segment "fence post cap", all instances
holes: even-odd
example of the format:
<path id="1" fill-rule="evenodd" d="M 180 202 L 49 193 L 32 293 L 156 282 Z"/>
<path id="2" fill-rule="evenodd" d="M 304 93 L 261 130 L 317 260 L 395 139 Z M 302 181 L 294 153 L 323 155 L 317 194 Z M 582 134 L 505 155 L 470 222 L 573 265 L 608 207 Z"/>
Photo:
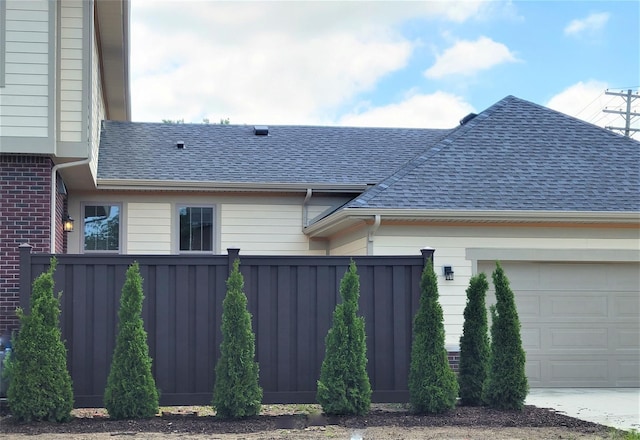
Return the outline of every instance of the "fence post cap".
<path id="1" fill-rule="evenodd" d="M 31 244 L 25 242 L 25 243 L 20 244 L 19 247 L 20 248 L 28 248 L 30 249 L 34 247 L 30 245 Z"/>

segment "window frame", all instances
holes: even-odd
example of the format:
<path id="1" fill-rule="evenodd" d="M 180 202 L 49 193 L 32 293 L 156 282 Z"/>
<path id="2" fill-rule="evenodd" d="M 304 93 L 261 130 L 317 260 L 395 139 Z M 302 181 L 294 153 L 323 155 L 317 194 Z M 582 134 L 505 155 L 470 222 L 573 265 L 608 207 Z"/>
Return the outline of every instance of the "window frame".
<path id="1" fill-rule="evenodd" d="M 178 254 L 189 255 L 216 254 L 217 238 L 217 227 L 218 223 L 217 212 L 217 206 L 213 204 L 191 203 L 181 203 L 175 205 L 176 225 L 174 229 L 176 231 L 175 246 L 176 252 Z M 186 208 L 192 208 L 211 209 L 211 250 L 182 250 L 180 247 L 181 235 L 180 226 L 180 210 Z"/>
<path id="2" fill-rule="evenodd" d="M 83 254 L 121 254 L 123 251 L 123 203 L 119 202 L 104 201 L 94 202 L 89 201 L 81 203 L 80 211 L 81 225 L 80 249 Z M 94 250 L 85 248 L 85 242 L 86 238 L 85 231 L 85 211 L 86 207 L 90 207 L 93 206 L 107 206 L 111 207 L 115 206 L 118 207 L 118 250 Z"/>

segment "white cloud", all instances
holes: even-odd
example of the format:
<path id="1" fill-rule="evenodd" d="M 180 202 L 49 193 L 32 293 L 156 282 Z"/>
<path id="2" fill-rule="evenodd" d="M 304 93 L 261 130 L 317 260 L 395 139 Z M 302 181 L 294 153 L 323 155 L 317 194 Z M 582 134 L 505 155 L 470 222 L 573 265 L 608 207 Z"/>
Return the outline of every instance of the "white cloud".
<path id="1" fill-rule="evenodd" d="M 584 82 L 581 81 L 568 87 L 554 96 L 547 102 L 546 106 L 552 109 L 559 111 L 568 115 L 576 117 L 603 127 L 611 122 L 612 116 L 602 112 L 607 102 L 612 98 L 603 93 L 608 87 L 606 82 L 592 80 Z"/>
<path id="2" fill-rule="evenodd" d="M 505 45 L 483 36 L 474 41 L 461 40 L 446 50 L 441 55 L 437 55 L 435 64 L 423 73 L 428 78 L 438 79 L 450 75 L 472 75 L 482 70 L 486 70 L 503 63 L 513 62 L 517 62 L 518 60 L 514 53 Z"/>
<path id="3" fill-rule="evenodd" d="M 184 118 L 188 122 L 199 122 L 205 117 L 215 121 L 228 116 L 232 123 L 333 123 L 336 109 L 356 100 L 358 94 L 373 90 L 383 77 L 406 67 L 418 42 L 407 39 L 394 29 L 406 19 L 426 18 L 462 22 L 479 13 L 488 4 L 478 1 L 436 2 L 238 2 L 135 0 L 132 4 L 131 49 L 132 107 L 134 120 L 155 121 Z"/>
<path id="4" fill-rule="evenodd" d="M 609 20 L 610 14 L 605 12 L 601 13 L 593 13 L 582 19 L 574 19 L 565 27 L 564 31 L 565 35 L 578 35 L 587 32 L 594 32 L 603 28 Z"/>
<path id="5" fill-rule="evenodd" d="M 404 101 L 379 107 L 368 108 L 360 112 L 356 112 L 345 115 L 340 119 L 340 124 L 350 126 L 406 127 L 431 128 L 454 128 L 464 116 L 476 110 L 462 98 L 448 93 L 438 92 L 432 94 L 418 94 L 410 96 Z"/>
<path id="6" fill-rule="evenodd" d="M 607 95 L 605 92 L 609 87 L 607 83 L 601 81 L 592 80 L 584 82 L 581 81 L 570 86 L 551 98 L 546 105 L 548 107 L 566 114 L 583 120 L 601 127 L 625 127 L 625 120 L 622 115 L 602 112 L 605 109 L 626 111 L 625 101 L 620 97 L 612 95 Z M 631 122 L 630 127 L 640 129 L 640 120 L 636 119 Z M 638 138 L 638 132 L 632 132 L 630 137 Z M 615 133 L 622 134 L 621 130 L 615 130 Z"/>

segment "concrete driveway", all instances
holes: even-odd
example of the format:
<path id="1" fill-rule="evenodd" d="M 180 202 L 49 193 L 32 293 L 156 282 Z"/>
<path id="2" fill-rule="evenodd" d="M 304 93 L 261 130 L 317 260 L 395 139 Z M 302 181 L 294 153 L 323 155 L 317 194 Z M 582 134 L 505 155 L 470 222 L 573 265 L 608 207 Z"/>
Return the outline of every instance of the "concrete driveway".
<path id="1" fill-rule="evenodd" d="M 572 417 L 624 430 L 634 429 L 640 431 L 640 388 L 532 388 L 526 400 L 526 404 L 532 405 L 543 408 L 550 408 Z"/>

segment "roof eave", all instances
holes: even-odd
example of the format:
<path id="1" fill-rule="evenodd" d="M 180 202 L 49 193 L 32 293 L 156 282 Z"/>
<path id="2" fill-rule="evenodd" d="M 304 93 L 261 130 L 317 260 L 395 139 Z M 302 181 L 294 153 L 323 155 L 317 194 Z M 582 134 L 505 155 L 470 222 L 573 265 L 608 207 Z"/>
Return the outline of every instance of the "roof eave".
<path id="1" fill-rule="evenodd" d="M 180 181 L 145 179 L 103 179 L 99 178 L 97 182 L 97 188 L 101 190 L 125 190 L 146 191 L 150 190 L 157 191 L 215 191 L 238 192 L 305 192 L 309 189 L 316 191 L 338 193 L 351 193 L 358 194 L 363 192 L 368 186 L 364 184 L 335 184 L 313 183 L 291 183 L 269 182 L 223 182 L 201 181 Z"/>
<path id="2" fill-rule="evenodd" d="M 97 36 L 101 58 L 101 70 L 107 119 L 127 121 L 131 120 L 131 105 L 129 71 L 129 55 L 130 5 L 129 0 L 112 0 L 108 1 L 96 1 L 95 6 Z"/>
<path id="3" fill-rule="evenodd" d="M 432 221 L 458 223 L 529 223 L 604 224 L 627 224 L 640 226 L 640 212 L 584 211 L 556 211 L 514 210 L 507 211 L 485 210 L 439 210 L 405 209 L 344 208 L 330 215 L 305 228 L 304 233 L 311 237 L 327 237 L 352 224 L 377 215 L 381 216 L 382 220 L 411 221 Z"/>

